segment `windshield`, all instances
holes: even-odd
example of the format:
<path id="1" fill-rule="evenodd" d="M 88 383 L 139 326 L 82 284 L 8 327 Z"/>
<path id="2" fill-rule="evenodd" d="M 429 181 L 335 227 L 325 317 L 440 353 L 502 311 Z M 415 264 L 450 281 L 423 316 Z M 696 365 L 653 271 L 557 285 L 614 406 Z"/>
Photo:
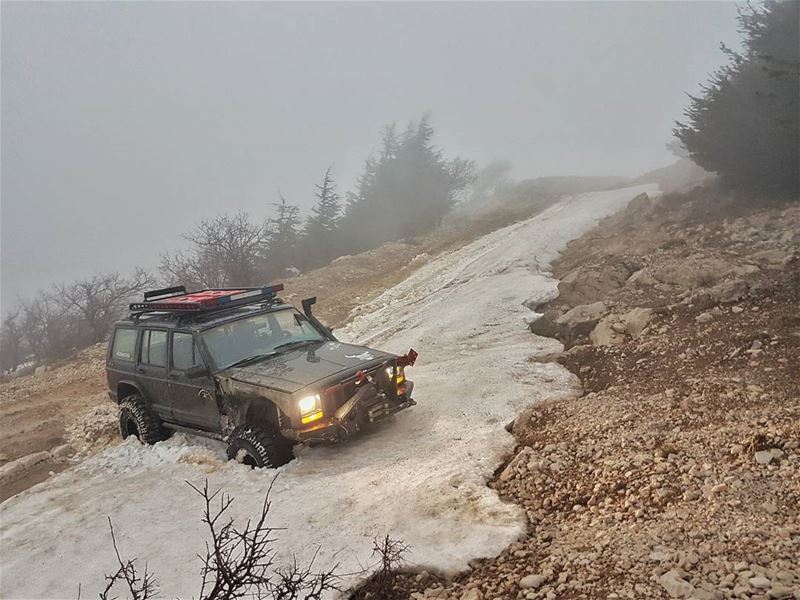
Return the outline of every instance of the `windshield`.
<path id="1" fill-rule="evenodd" d="M 303 315 L 292 309 L 286 309 L 237 320 L 214 327 L 203 332 L 202 336 L 215 364 L 221 368 L 226 368 L 252 357 L 272 355 L 291 348 L 296 344 L 320 341 L 324 338 Z"/>

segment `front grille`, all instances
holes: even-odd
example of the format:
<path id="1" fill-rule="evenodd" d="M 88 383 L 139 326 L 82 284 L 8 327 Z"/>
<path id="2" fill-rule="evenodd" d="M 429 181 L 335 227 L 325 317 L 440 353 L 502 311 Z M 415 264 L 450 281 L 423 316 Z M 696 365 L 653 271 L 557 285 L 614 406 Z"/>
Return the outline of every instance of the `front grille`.
<path id="1" fill-rule="evenodd" d="M 355 374 L 338 385 L 327 389 L 324 394 L 324 409 L 326 414 L 332 414 L 356 393 L 357 390 Z M 385 369 L 385 364 L 367 370 L 366 373 L 373 378 L 378 388 L 383 391 L 385 384 L 385 379 L 382 375 L 381 371 Z"/>

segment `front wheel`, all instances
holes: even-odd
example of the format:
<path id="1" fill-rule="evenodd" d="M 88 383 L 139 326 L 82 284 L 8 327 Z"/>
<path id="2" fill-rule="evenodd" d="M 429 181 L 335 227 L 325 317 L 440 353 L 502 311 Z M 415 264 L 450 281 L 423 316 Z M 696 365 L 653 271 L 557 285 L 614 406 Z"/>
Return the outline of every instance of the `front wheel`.
<path id="1" fill-rule="evenodd" d="M 247 425 L 243 425 L 235 429 L 229 436 L 227 454 L 228 458 L 254 468 L 275 468 L 287 463 L 292 459 L 291 444 L 276 430 Z"/>
<path id="2" fill-rule="evenodd" d="M 119 406 L 119 423 L 120 433 L 123 439 L 133 435 L 144 444 L 153 444 L 165 438 L 164 431 L 160 420 L 140 395 L 134 394 L 122 400 Z"/>

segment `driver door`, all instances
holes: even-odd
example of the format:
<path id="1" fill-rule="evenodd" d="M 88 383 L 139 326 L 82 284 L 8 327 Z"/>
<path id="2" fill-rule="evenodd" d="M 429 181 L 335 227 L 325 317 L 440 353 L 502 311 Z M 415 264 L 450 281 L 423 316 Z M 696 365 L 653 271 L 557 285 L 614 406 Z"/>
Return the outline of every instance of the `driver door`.
<path id="1" fill-rule="evenodd" d="M 171 336 L 169 370 L 169 395 L 175 424 L 216 432 L 220 430 L 220 415 L 216 400 L 214 383 L 207 370 L 201 377 L 189 378 L 187 372 L 189 368 L 204 364 L 192 332 L 184 331 L 173 331 Z"/>

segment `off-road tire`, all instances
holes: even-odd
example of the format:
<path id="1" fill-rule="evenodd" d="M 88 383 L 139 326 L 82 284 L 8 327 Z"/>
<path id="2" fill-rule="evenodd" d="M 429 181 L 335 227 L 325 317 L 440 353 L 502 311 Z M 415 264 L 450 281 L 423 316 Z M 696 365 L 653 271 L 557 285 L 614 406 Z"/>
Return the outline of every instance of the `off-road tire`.
<path id="1" fill-rule="evenodd" d="M 293 457 L 291 443 L 282 436 L 276 429 L 269 427 L 261 427 L 250 425 L 243 425 L 234 429 L 228 438 L 227 458 L 257 468 L 273 468 L 281 466 L 289 462 Z"/>
<path id="2" fill-rule="evenodd" d="M 140 395 L 134 394 L 123 399 L 119 406 L 119 427 L 121 435 L 124 439 L 131 435 L 135 435 L 142 443 L 150 445 L 166 438 L 165 432 L 160 420 Z"/>

